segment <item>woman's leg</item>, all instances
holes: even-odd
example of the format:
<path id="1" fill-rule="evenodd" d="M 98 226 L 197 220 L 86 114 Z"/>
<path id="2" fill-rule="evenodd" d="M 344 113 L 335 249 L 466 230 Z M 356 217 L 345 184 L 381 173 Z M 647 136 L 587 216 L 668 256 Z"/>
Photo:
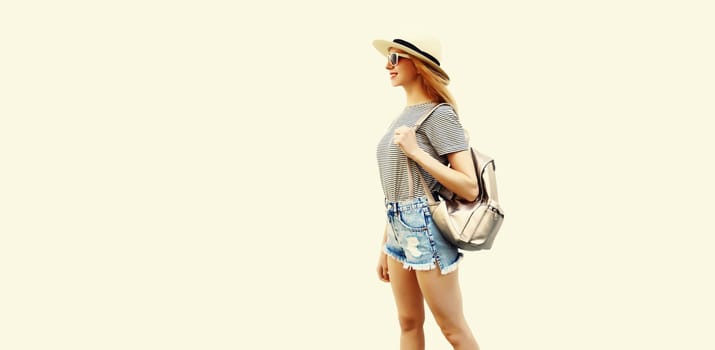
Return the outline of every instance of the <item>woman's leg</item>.
<path id="1" fill-rule="evenodd" d="M 430 309 L 434 316 L 436 322 L 440 327 L 445 337 L 454 349 L 463 350 L 478 350 L 479 346 L 469 328 L 463 313 L 461 292 L 459 285 L 457 270 L 443 276 L 438 268 L 428 271 L 417 271 L 416 277 L 422 293 Z"/>
<path id="2" fill-rule="evenodd" d="M 425 347 L 425 343 L 423 327 L 425 319 L 424 304 L 423 297 L 416 278 L 415 271 L 403 269 L 403 264 L 388 256 L 388 269 L 390 277 L 390 281 L 397 308 L 399 324 L 401 329 L 400 344 L 400 350 L 423 350 Z"/>

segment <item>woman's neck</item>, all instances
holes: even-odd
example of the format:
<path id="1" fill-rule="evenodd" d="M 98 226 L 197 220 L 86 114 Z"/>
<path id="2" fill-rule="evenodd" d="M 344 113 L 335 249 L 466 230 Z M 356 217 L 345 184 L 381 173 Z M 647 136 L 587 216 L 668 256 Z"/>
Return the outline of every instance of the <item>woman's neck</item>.
<path id="1" fill-rule="evenodd" d="M 406 105 L 410 106 L 411 105 L 415 105 L 430 102 L 434 102 L 428 95 L 421 85 L 417 83 L 407 86 L 403 86 L 406 94 Z"/>

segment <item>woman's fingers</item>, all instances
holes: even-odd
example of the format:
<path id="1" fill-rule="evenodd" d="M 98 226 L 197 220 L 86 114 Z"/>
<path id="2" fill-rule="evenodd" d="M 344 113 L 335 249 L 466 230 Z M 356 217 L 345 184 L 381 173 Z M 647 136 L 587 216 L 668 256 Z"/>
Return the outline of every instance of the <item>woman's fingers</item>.
<path id="1" fill-rule="evenodd" d="M 389 282 L 389 272 L 386 257 L 382 252 L 378 262 L 377 269 L 378 278 L 382 281 L 385 282 Z"/>
<path id="2" fill-rule="evenodd" d="M 380 276 L 380 280 L 381 280 L 384 282 L 389 282 L 389 273 L 387 269 L 388 268 L 385 268 L 381 270 Z"/>
<path id="3" fill-rule="evenodd" d="M 407 126 L 402 125 L 396 129 L 393 138 L 393 143 L 397 145 L 404 153 L 409 155 L 417 146 L 416 136 L 415 133 L 415 129 Z"/>
<path id="4" fill-rule="evenodd" d="M 403 143 L 404 140 L 414 134 L 414 130 L 413 129 L 403 125 L 399 127 L 395 130 L 393 138 L 393 142 L 398 145 Z"/>

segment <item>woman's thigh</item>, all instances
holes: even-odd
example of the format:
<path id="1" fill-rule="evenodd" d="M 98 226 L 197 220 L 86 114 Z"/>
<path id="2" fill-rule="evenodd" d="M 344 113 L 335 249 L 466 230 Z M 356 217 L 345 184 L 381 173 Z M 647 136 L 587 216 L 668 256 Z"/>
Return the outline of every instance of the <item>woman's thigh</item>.
<path id="1" fill-rule="evenodd" d="M 396 304 L 400 322 L 416 322 L 421 324 L 424 320 L 424 299 L 417 280 L 416 275 L 414 270 L 408 270 L 403 268 L 403 264 L 391 257 L 388 257 L 388 269 L 390 276 L 390 282 Z"/>
<path id="2" fill-rule="evenodd" d="M 462 297 L 458 277 L 458 269 L 443 276 L 438 269 L 428 271 L 417 271 L 416 278 L 422 294 L 437 322 L 440 327 L 457 330 L 466 328 L 466 320 L 464 319 Z"/>

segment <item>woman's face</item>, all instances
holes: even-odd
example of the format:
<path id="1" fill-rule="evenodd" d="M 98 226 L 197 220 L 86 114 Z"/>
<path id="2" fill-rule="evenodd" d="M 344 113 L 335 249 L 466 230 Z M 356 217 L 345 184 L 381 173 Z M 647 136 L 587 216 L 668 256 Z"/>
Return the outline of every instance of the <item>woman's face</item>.
<path id="1" fill-rule="evenodd" d="M 408 86 L 415 82 L 418 75 L 414 64 L 411 57 L 407 58 L 400 56 L 398 58 L 397 65 L 391 65 L 389 58 L 385 67 L 389 72 L 392 86 Z M 404 56 L 408 55 L 401 50 L 393 48 L 389 48 L 389 53 L 398 53 Z"/>

